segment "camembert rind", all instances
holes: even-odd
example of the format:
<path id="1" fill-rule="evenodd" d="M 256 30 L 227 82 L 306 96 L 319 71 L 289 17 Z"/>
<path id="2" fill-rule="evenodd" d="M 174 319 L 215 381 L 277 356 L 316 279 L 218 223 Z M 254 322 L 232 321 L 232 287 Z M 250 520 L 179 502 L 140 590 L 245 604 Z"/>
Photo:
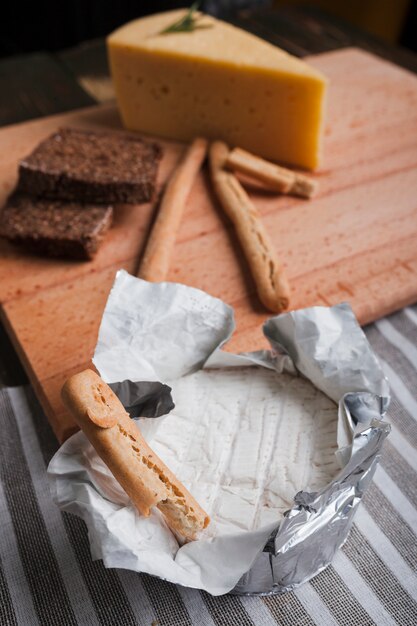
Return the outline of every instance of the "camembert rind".
<path id="1" fill-rule="evenodd" d="M 203 16 L 198 23 L 202 27 L 190 32 L 160 34 L 162 30 L 180 18 L 186 10 L 177 10 L 150 16 L 128 23 L 109 36 L 108 43 L 111 70 L 122 120 L 127 128 L 178 140 L 190 141 L 199 134 L 212 139 L 222 139 L 232 146 L 239 146 L 268 159 L 311 169 L 319 166 L 326 80 L 318 71 L 274 46 L 242 30 L 208 16 Z"/>

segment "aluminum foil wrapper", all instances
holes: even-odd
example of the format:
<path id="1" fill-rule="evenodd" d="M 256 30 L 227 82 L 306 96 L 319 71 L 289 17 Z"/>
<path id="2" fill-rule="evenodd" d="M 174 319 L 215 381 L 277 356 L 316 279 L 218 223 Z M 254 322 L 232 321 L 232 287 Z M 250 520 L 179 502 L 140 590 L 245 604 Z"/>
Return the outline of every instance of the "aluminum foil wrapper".
<path id="1" fill-rule="evenodd" d="M 329 564 L 338 548 L 345 542 L 357 507 L 375 471 L 383 443 L 391 427 L 382 419 L 389 403 L 389 388 L 378 362 L 348 304 L 329 307 L 316 307 L 292 312 L 269 319 L 262 329 L 272 349 L 242 354 L 225 353 L 220 347 L 230 338 L 234 328 L 233 310 L 221 301 L 195 289 L 171 283 L 148 283 L 121 271 L 117 275 L 103 316 L 94 362 L 104 380 L 111 384 L 132 416 L 156 417 L 168 413 L 173 406 L 169 388 L 160 382 L 176 379 L 202 368 L 226 368 L 252 365 L 305 377 L 338 405 L 338 457 L 342 469 L 332 482 L 318 492 L 301 491 L 295 495 L 292 508 L 276 523 L 256 531 L 197 540 L 180 547 L 161 521 L 141 517 L 131 506 L 127 497 L 101 462 L 82 433 L 77 433 L 62 446 L 50 463 L 48 471 L 55 500 L 60 508 L 82 517 L 87 523 L 93 558 L 102 558 L 106 567 L 120 567 L 149 573 L 179 584 L 201 588 L 215 595 L 230 592 L 240 594 L 273 594 L 286 592 L 309 580 Z M 157 419 L 147 419 L 140 425 L 145 438 L 156 428 Z"/>

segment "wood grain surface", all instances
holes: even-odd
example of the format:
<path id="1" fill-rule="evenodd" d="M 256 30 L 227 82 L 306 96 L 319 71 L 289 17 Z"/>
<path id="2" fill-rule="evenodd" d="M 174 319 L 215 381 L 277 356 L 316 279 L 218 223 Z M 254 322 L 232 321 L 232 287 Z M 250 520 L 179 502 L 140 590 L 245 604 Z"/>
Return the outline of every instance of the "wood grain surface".
<path id="1" fill-rule="evenodd" d="M 318 195 L 311 201 L 273 195 L 259 189 L 251 189 L 251 197 L 261 213 L 286 269 L 292 285 L 292 308 L 349 301 L 362 325 L 417 300 L 417 78 L 408 72 L 359 50 L 347 49 L 309 57 L 309 61 L 329 77 L 330 84 L 323 167 L 315 175 L 321 185 Z M 116 272 L 120 267 L 135 272 L 156 207 L 149 205 L 117 207 L 114 227 L 94 261 L 83 263 L 37 258 L 5 243 L 0 243 L 0 294 L 2 318 L 55 431 L 61 442 L 74 430 L 73 425 L 62 406 L 58 393 L 65 378 L 90 363 L 104 306 Z M 169 279 L 198 287 L 226 301 L 235 308 L 237 331 L 225 349 L 236 351 L 266 347 L 260 325 L 269 316 L 258 301 L 255 288 L 231 227 L 213 198 L 206 172 L 202 172 L 193 188 L 175 249 Z M 63 124 L 89 128 L 121 128 L 114 105 L 102 105 L 0 129 L 0 203 L 15 185 L 18 160 L 29 152 L 40 140 Z M 180 156 L 184 146 L 162 141 L 165 151 L 157 182 L 160 189 Z"/>

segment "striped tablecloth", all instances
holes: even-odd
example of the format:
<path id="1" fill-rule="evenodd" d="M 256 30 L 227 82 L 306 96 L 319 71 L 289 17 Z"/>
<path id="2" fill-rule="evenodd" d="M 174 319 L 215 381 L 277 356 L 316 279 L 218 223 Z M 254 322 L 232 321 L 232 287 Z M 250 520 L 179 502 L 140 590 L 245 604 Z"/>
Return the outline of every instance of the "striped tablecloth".
<path id="1" fill-rule="evenodd" d="M 51 500 L 45 470 L 49 460 L 57 448 L 57 443 L 32 391 L 27 388 L 9 388 L 0 393 L 0 625 L 82 625 L 205 626 L 332 625 L 366 626 L 370 624 L 412 626 L 417 625 L 417 308 L 410 307 L 366 328 L 366 333 L 391 383 L 392 400 L 388 418 L 393 426 L 373 483 L 359 508 L 349 539 L 326 570 L 296 591 L 283 596 L 258 598 L 228 596 L 216 597 L 125 570 L 106 570 L 101 561 L 93 562 L 90 557 L 88 539 L 84 523 L 76 517 L 61 513 Z"/>

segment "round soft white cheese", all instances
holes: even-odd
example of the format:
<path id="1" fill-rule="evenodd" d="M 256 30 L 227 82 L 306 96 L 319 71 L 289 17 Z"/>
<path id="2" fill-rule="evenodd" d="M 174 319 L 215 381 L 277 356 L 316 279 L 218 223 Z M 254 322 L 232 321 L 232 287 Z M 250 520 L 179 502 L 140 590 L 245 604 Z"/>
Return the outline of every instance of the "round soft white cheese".
<path id="1" fill-rule="evenodd" d="M 172 387 L 176 407 L 170 415 L 160 421 L 160 425 L 150 436 L 149 442 L 151 446 L 190 491 L 211 517 L 210 534 L 218 535 L 258 529 L 282 518 L 283 513 L 291 507 L 294 496 L 300 490 L 316 490 L 324 486 L 334 478 L 339 469 L 336 459 L 337 406 L 307 380 L 257 367 L 217 370 L 203 370 L 169 383 Z"/>

